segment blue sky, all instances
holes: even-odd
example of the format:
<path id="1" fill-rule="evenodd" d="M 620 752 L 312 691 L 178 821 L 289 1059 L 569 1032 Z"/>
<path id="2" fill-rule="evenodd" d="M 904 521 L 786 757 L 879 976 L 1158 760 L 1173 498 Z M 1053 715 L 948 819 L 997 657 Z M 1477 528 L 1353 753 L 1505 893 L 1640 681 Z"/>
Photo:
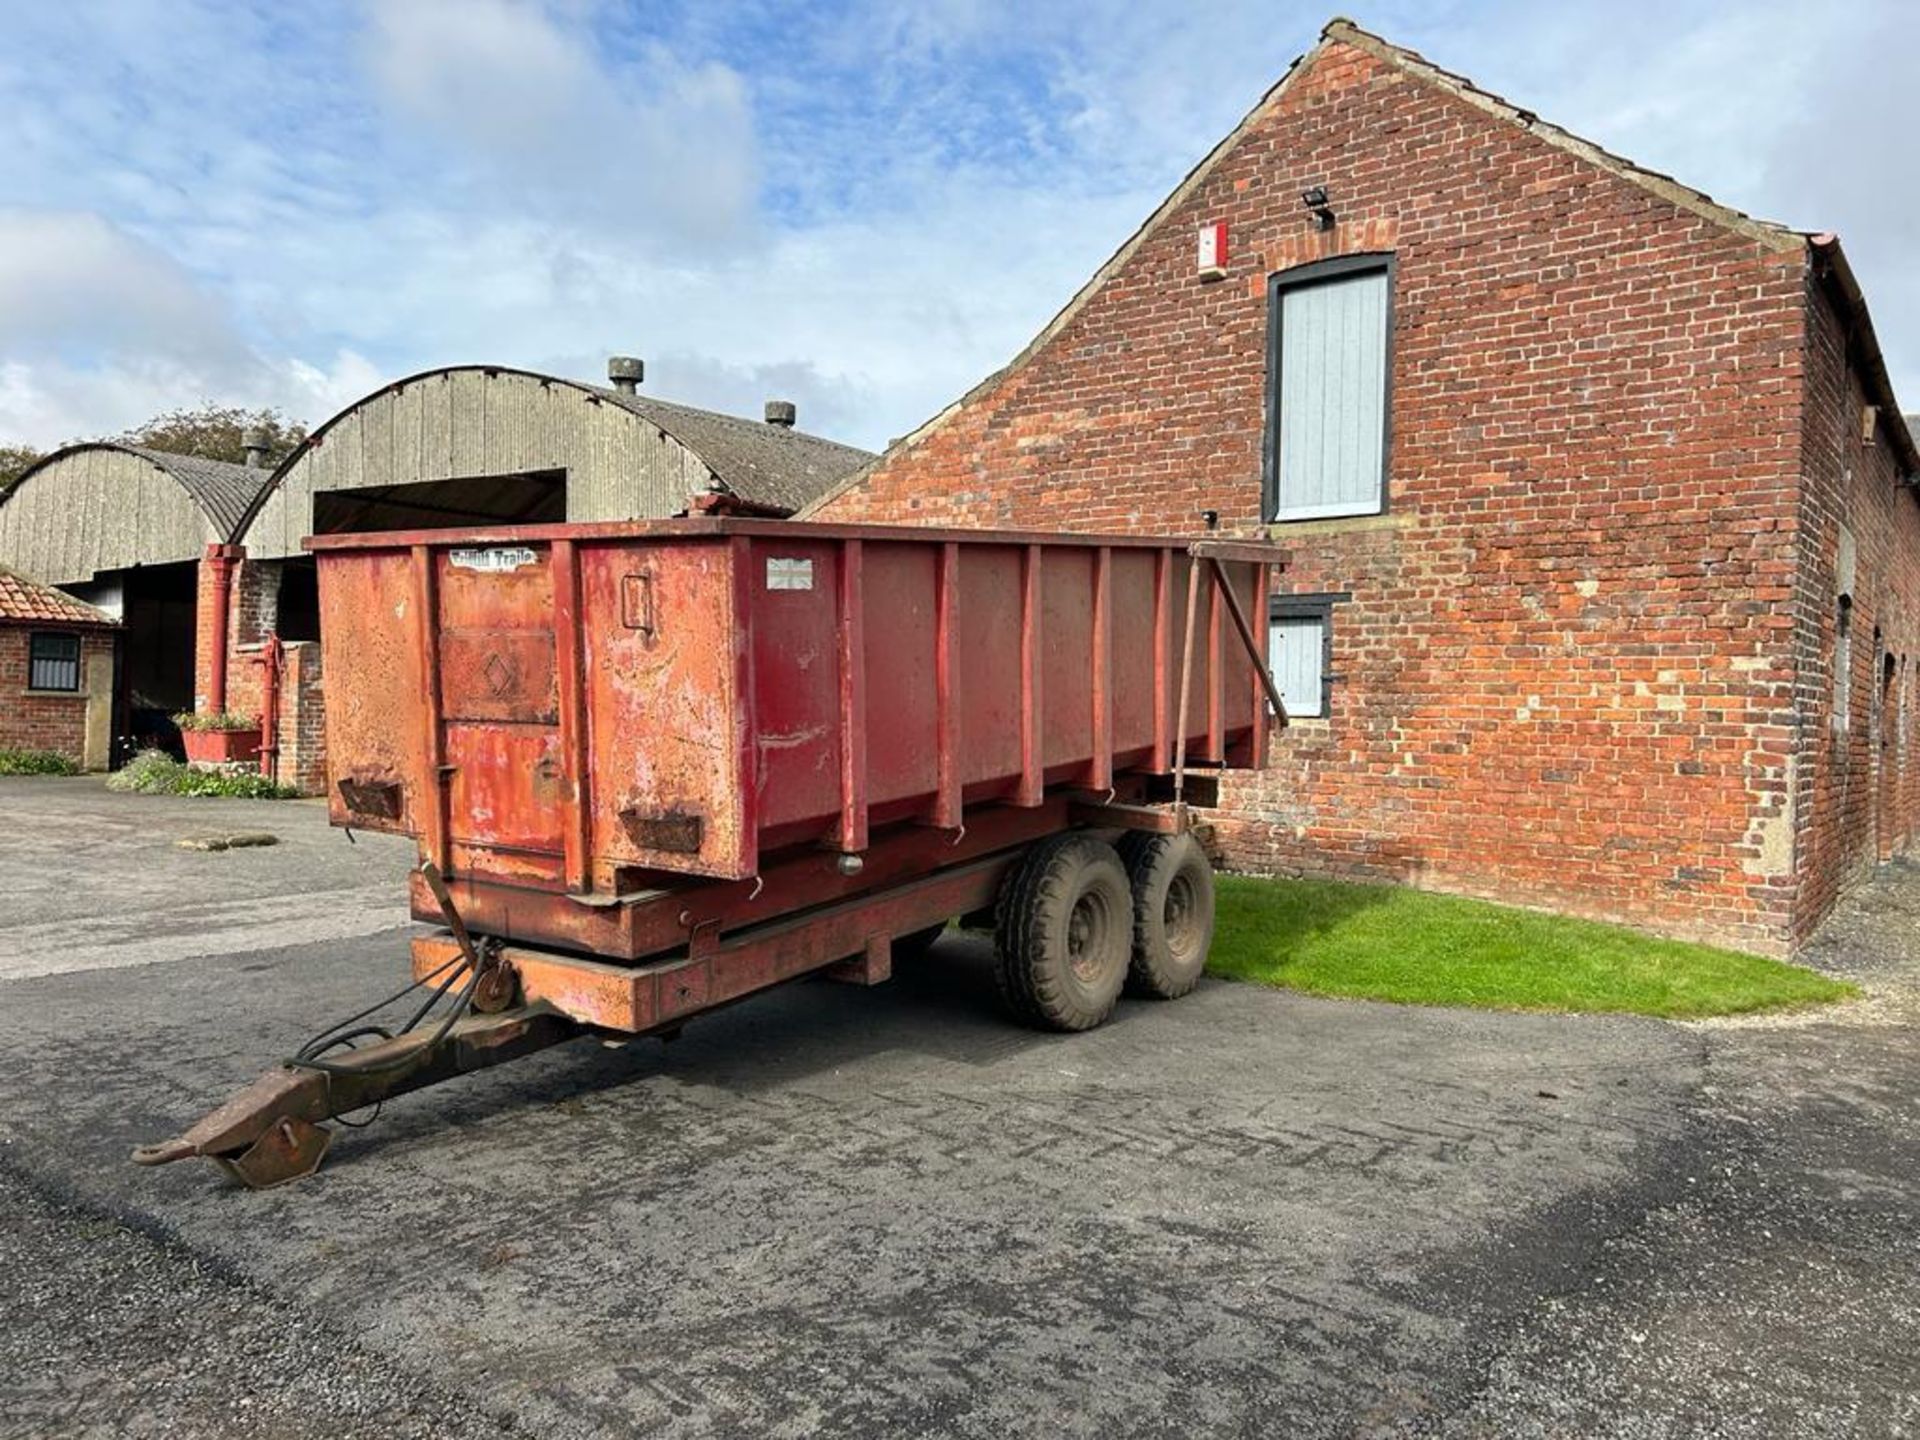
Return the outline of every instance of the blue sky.
<path id="1" fill-rule="evenodd" d="M 50 444 L 114 431 L 179 403 L 271 404 L 314 423 L 389 378 L 445 363 L 496 362 L 598 379 L 608 352 L 643 354 L 653 393 L 752 414 L 772 394 L 798 400 L 803 426 L 874 447 L 911 428 L 1012 355 L 1301 52 L 1330 13 L 1292 3 L 932 0 L 920 5 L 638 4 L 599 0 L 402 0 L 291 5 L 198 0 L 0 0 L 0 440 Z M 1907 80 L 1920 50 L 1920 7 L 1905 0 L 1519 4 L 1400 0 L 1352 7 L 1360 23 L 1612 148 L 1764 217 L 1840 232 L 1863 279 L 1903 403 L 1920 410 L 1920 178 Z"/>

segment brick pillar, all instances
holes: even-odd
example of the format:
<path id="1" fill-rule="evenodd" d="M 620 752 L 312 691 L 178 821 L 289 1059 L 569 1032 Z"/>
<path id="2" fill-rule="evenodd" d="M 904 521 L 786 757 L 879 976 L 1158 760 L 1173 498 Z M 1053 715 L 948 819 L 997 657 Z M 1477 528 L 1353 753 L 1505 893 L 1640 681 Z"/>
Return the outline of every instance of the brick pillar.
<path id="1" fill-rule="evenodd" d="M 195 710 L 228 709 L 227 683 L 231 670 L 231 607 L 234 571 L 245 552 L 242 546 L 209 544 L 199 563 L 197 582 L 195 666 Z"/>
<path id="2" fill-rule="evenodd" d="M 280 710 L 280 781 L 309 794 L 326 794 L 328 786 L 326 765 L 321 650 L 315 642 L 298 642 L 285 645 Z"/>

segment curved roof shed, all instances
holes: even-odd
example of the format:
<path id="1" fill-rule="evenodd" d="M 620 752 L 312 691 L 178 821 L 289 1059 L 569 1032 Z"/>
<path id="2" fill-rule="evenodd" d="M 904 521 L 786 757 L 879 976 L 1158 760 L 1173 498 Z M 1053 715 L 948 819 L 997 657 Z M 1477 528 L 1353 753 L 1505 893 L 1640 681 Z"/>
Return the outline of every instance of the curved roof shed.
<path id="1" fill-rule="evenodd" d="M 57 450 L 28 470 L 0 502 L 0 563 L 46 584 L 82 584 L 102 572 L 200 559 L 207 545 L 231 542 L 248 509 L 271 478 L 267 470 L 113 442 L 88 442 Z"/>
<path id="2" fill-rule="evenodd" d="M 322 424 L 279 468 L 244 523 L 240 539 L 253 559 L 298 556 L 302 538 L 316 532 L 314 499 L 399 486 L 436 486 L 432 499 L 452 516 L 467 508 L 507 518 L 513 477 L 565 475 L 565 520 L 579 522 L 680 515 L 714 495 L 751 514 L 787 515 L 875 458 L 869 453 L 791 428 L 705 411 L 634 393 L 506 367 L 462 366 L 428 371 L 391 383 Z"/>

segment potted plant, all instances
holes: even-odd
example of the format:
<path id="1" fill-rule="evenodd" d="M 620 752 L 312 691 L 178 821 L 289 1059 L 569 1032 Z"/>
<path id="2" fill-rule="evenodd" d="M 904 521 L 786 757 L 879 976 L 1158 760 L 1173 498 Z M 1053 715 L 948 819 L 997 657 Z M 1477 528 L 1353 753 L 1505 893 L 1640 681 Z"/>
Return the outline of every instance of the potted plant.
<path id="1" fill-rule="evenodd" d="M 256 761 L 261 739 L 261 725 L 257 717 L 227 712 L 183 712 L 172 717 L 180 729 L 187 758 L 191 763 L 228 764 Z"/>

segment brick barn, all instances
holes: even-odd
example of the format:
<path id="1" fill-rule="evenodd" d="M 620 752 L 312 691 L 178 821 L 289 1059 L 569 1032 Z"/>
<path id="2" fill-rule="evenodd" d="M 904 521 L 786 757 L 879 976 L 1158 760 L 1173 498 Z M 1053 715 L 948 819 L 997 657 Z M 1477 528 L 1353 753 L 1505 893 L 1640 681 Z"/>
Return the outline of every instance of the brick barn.
<path id="1" fill-rule="evenodd" d="M 55 752 L 90 770 L 104 769 L 109 763 L 118 624 L 111 616 L 53 587 L 40 585 L 0 565 L 0 749 Z"/>
<path id="2" fill-rule="evenodd" d="M 1224 789 L 1215 833 L 1234 867 L 1386 880 L 1522 903 L 1782 954 L 1808 934 L 1854 874 L 1908 843 L 1920 794 L 1914 686 L 1920 651 L 1920 457 L 1891 392 L 1862 295 L 1837 240 L 1753 219 L 1599 148 L 1339 19 L 1014 361 L 804 513 L 810 519 L 1269 535 L 1292 554 L 1269 613 L 1271 653 L 1296 716 L 1266 777 Z"/>

